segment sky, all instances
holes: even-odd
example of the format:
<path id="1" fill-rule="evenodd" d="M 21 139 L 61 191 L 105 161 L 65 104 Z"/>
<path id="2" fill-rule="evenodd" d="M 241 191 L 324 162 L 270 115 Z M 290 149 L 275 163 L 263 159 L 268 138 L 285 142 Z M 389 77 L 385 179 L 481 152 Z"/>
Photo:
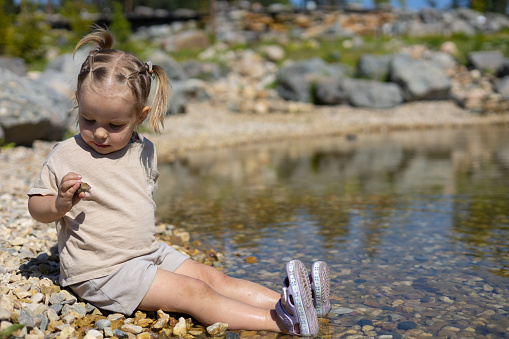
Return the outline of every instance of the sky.
<path id="1" fill-rule="evenodd" d="M 429 8 L 429 0 L 406 0 L 406 8 L 410 10 L 418 10 L 424 8 Z M 441 9 L 448 8 L 453 0 L 433 0 L 436 4 L 436 9 Z M 374 8 L 374 4 L 373 0 L 349 0 L 350 4 L 351 3 L 357 2 L 362 4 L 366 8 Z M 392 7 L 399 8 L 400 6 L 400 0 L 391 0 Z M 299 3 L 304 0 L 291 0 L 292 3 Z"/>
<path id="2" fill-rule="evenodd" d="M 406 0 L 406 8 L 412 10 L 418 10 L 424 8 L 429 8 L 429 1 L 427 0 Z M 451 0 L 435 0 L 436 6 L 436 8 L 441 9 L 449 7 L 451 3 Z M 373 2 L 370 0 L 363 0 L 363 4 L 368 7 L 373 7 Z M 400 5 L 399 1 L 395 0 L 391 0 L 391 4 L 395 7 L 400 7 Z"/>

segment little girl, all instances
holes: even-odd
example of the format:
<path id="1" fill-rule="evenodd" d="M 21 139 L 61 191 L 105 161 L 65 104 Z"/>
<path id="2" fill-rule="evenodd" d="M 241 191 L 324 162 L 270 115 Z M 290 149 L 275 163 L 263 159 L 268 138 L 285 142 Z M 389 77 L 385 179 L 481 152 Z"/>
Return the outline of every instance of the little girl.
<path id="1" fill-rule="evenodd" d="M 329 295 L 330 285 L 328 266 L 323 262 L 314 262 L 310 276 L 301 261 L 292 259 L 286 266 L 286 277 L 281 295 L 256 283 L 230 277 L 212 267 L 195 262 L 166 244 L 155 240 L 155 204 L 152 199 L 158 178 L 156 150 L 152 143 L 136 131 L 150 113 L 149 124 L 156 133 L 162 127 L 169 96 L 169 82 L 162 67 L 142 61 L 132 54 L 111 48 L 114 40 L 107 29 L 98 29 L 78 42 L 75 51 L 85 43 L 98 46 L 91 51 L 82 65 L 78 77 L 76 95 L 78 114 L 79 134 L 56 145 L 46 159 L 40 174 L 29 190 L 28 208 L 34 218 L 43 223 L 55 222 L 58 233 L 58 247 L 60 258 L 60 284 L 73 290 L 78 296 L 103 309 L 130 315 L 136 310 L 160 310 L 189 314 L 205 325 L 221 322 L 228 323 L 230 329 L 265 330 L 309 336 L 318 334 L 317 316 L 325 316 L 330 309 Z M 146 106 L 153 76 L 158 80 L 152 106 Z"/>

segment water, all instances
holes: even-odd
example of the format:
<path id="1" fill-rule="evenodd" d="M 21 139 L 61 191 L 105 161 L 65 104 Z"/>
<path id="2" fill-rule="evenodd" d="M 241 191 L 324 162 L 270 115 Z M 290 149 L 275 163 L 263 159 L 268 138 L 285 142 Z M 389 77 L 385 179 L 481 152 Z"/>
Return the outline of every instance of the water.
<path id="1" fill-rule="evenodd" d="M 487 338 L 509 338 L 509 126 L 486 128 L 404 132 L 306 140 L 188 153 L 182 158 L 169 164 L 160 164 L 159 188 L 155 196 L 159 217 L 191 232 L 193 239 L 224 254 L 223 270 L 230 275 L 252 280 L 279 291 L 284 273 L 284 263 L 293 258 L 299 258 L 309 267 L 314 260 L 326 260 L 332 270 L 332 311 L 320 330 L 323 336 L 342 337 L 352 335 L 381 336 L 422 335 Z M 256 257 L 257 263 L 246 263 L 246 257 Z"/>

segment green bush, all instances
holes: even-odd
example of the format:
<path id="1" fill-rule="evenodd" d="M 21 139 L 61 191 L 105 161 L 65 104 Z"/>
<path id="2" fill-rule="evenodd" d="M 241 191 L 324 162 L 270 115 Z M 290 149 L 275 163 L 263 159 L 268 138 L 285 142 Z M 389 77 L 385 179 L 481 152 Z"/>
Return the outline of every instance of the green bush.
<path id="1" fill-rule="evenodd" d="M 94 16 L 96 13 L 96 8 L 93 3 L 88 3 L 83 0 L 64 0 L 59 10 L 60 14 L 69 20 L 71 31 L 68 36 L 69 46 L 65 46 L 64 49 L 73 50 L 75 45 L 79 40 L 90 32 L 95 21 Z"/>
<path id="2" fill-rule="evenodd" d="M 49 46 L 53 45 L 51 30 L 50 26 L 47 22 L 44 13 L 40 12 L 33 4 L 22 2 L 21 8 L 21 12 L 12 23 L 5 31 L 5 51 L 7 55 L 23 58 L 28 63 L 40 62 L 45 59 Z"/>
<path id="3" fill-rule="evenodd" d="M 0 54 L 5 54 L 7 50 L 8 41 L 7 37 L 9 28 L 12 24 L 14 16 L 6 11 L 6 1 L 4 0 L 0 0 Z"/>

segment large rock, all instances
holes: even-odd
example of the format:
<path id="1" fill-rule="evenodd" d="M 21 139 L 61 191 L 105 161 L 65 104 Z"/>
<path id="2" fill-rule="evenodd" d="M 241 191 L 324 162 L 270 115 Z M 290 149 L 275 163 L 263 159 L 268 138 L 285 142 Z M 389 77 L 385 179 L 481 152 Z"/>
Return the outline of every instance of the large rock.
<path id="1" fill-rule="evenodd" d="M 502 52 L 497 50 L 491 51 L 476 51 L 468 53 L 468 65 L 472 68 L 477 69 L 481 71 L 486 72 L 493 74 L 497 72 L 501 67 L 504 64 L 505 58 Z"/>
<path id="2" fill-rule="evenodd" d="M 351 106 L 377 109 L 394 107 L 400 104 L 404 101 L 402 92 L 398 85 L 391 83 L 380 82 L 375 80 L 355 79 L 344 78 L 346 79 L 327 79 L 316 84 L 315 99 L 316 104 L 335 105 L 346 103 L 350 104 Z"/>
<path id="3" fill-rule="evenodd" d="M 509 76 L 506 76 L 502 78 L 497 80 L 495 83 L 495 90 L 502 95 L 503 98 L 508 99 L 509 99 Z"/>
<path id="4" fill-rule="evenodd" d="M 278 95 L 282 98 L 286 100 L 292 101 L 307 102 L 311 102 L 311 79 L 305 75 L 291 74 L 280 78 L 278 82 L 277 91 Z"/>
<path id="5" fill-rule="evenodd" d="M 392 55 L 379 55 L 363 54 L 359 59 L 357 66 L 357 76 L 363 78 L 382 81 L 386 80 L 388 76 L 390 67 L 390 63 L 392 59 Z"/>
<path id="6" fill-rule="evenodd" d="M 210 97 L 207 90 L 206 85 L 203 81 L 196 79 L 189 79 L 187 80 L 174 82 L 172 85 L 168 110 L 167 109 L 166 115 L 170 115 L 187 113 L 187 102 L 192 101 L 204 101 L 210 99 Z"/>
<path id="7" fill-rule="evenodd" d="M 16 58 L 0 57 L 0 68 L 8 69 L 10 71 L 21 76 L 25 76 L 27 72 L 26 71 L 26 66 L 25 61 L 21 58 Z"/>
<path id="8" fill-rule="evenodd" d="M 86 60 L 87 50 L 82 50 L 77 53 L 75 57 L 70 53 L 64 54 L 57 57 L 48 64 L 39 78 L 43 81 L 50 87 L 56 91 L 68 97 L 74 97 L 74 92 L 76 91 L 77 79 L 82 63 Z"/>
<path id="9" fill-rule="evenodd" d="M 349 93 L 348 98 L 350 104 L 355 107 L 374 108 L 376 109 L 389 108 L 399 105 L 404 101 L 402 92 L 399 86 L 393 83 L 386 83 L 373 80 L 351 79 L 343 79 L 343 88 Z"/>
<path id="10" fill-rule="evenodd" d="M 155 52 L 150 55 L 147 59 L 147 61 L 151 61 L 154 65 L 159 65 L 164 69 L 166 73 L 169 78 L 170 82 L 175 81 L 179 81 L 188 79 L 188 75 L 186 74 L 184 68 L 176 60 L 166 53 L 160 50 L 156 50 Z"/>
<path id="11" fill-rule="evenodd" d="M 348 94 L 343 86 L 343 82 L 341 79 L 331 78 L 327 78 L 320 81 L 316 84 L 314 95 L 314 100 L 316 104 L 321 105 L 337 105 L 341 104 L 346 103 L 348 98 Z"/>
<path id="12" fill-rule="evenodd" d="M 24 78 L 5 69 L 0 69 L 0 126 L 4 132 L 4 141 L 8 143 L 12 142 L 18 145 L 31 145 L 34 140 L 60 140 L 63 136 L 68 120 L 68 116 L 67 112 L 71 105 L 70 101 L 64 96 L 45 85 L 43 81 L 35 81 Z"/>
<path id="13" fill-rule="evenodd" d="M 217 80 L 226 73 L 218 64 L 210 62 L 204 62 L 196 60 L 187 60 L 182 63 L 182 66 L 186 74 L 191 78 L 206 80 Z"/>
<path id="14" fill-rule="evenodd" d="M 423 60 L 418 60 L 414 59 L 408 55 L 401 54 L 394 57 L 391 64 L 389 80 L 396 83 L 401 87 L 405 101 L 422 100 L 445 100 L 450 98 L 451 81 L 441 66 L 429 61 Z"/>
<path id="15" fill-rule="evenodd" d="M 280 97 L 287 100 L 305 102 L 311 102 L 311 88 L 318 80 L 326 78 L 342 78 L 348 71 L 342 66 L 338 64 L 328 64 L 323 59 L 317 58 L 311 58 L 313 59 L 304 60 L 290 63 L 282 67 L 279 72 L 277 77 L 278 81 L 277 91 Z"/>
<path id="16" fill-rule="evenodd" d="M 187 31 L 179 32 L 179 33 L 167 36 L 162 41 L 162 48 L 167 52 L 174 52 L 184 50 L 190 50 L 194 49 L 201 50 L 206 49 L 210 44 L 209 38 L 205 32 L 200 30 L 189 30 Z"/>

